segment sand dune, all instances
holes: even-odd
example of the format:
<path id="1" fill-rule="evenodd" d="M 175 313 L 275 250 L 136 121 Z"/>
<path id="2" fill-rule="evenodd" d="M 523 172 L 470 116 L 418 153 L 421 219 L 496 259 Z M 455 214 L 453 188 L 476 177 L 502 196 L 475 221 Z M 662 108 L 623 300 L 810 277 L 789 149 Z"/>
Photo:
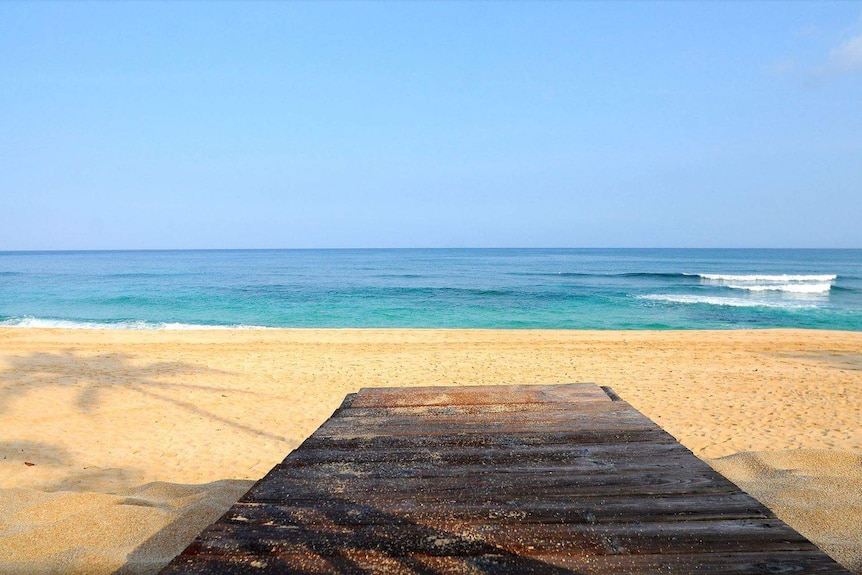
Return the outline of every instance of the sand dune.
<path id="1" fill-rule="evenodd" d="M 607 385 L 844 564 L 862 573 L 860 489 L 862 470 L 862 333 L 790 330 L 710 332 L 618 332 L 410 330 L 298 330 L 169 332 L 2 329 L 0 333 L 0 573 L 152 573 L 167 561 L 331 414 L 346 394 L 365 386 L 594 382 Z"/>

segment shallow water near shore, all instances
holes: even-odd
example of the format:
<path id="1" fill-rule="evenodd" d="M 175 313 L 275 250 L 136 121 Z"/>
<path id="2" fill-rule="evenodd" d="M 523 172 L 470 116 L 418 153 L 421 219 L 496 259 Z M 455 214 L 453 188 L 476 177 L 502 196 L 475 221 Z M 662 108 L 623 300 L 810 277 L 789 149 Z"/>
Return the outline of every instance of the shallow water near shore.
<path id="1" fill-rule="evenodd" d="M 576 249 L 383 249 L 375 250 L 268 250 L 64 252 L 0 252 L 0 326 L 121 329 L 162 329 L 278 327 L 624 329 L 707 329 L 793 327 L 862 331 L 862 250 Z"/>

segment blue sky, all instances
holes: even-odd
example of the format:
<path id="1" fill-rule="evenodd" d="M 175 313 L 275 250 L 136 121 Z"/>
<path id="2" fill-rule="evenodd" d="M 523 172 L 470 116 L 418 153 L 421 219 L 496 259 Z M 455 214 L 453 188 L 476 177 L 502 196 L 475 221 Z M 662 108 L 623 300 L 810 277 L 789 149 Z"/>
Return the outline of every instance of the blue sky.
<path id="1" fill-rule="evenodd" d="M 431 247 L 862 247 L 862 5 L 850 2 L 570 3 L 54 3 L 4 2 L 0 4 L 0 250 L 57 249 Z"/>

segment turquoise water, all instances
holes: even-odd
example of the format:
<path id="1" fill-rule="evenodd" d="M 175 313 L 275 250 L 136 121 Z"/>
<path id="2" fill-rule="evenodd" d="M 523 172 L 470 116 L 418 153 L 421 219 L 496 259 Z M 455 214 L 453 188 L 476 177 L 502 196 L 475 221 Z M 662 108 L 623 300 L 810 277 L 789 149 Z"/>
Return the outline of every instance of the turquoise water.
<path id="1" fill-rule="evenodd" d="M 798 327 L 862 331 L 862 250 L 697 250 L 543 249 L 433 249 L 425 250 L 298 250 L 58 252 L 0 252 L 0 325 L 26 327 L 84 327 L 138 329 L 179 329 L 197 327 L 413 327 L 438 328 L 687 329 Z"/>

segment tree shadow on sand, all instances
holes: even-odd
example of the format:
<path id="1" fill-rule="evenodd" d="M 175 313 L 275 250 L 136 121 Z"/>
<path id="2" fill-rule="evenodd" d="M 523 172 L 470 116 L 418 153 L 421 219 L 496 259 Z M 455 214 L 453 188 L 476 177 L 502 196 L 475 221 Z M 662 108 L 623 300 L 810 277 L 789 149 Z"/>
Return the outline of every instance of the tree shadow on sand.
<path id="1" fill-rule="evenodd" d="M 0 441 L 0 460 L 16 463 L 25 463 L 28 458 L 27 453 L 39 452 L 40 456 L 40 462 L 52 465 L 69 465 L 71 461 L 71 457 L 67 450 L 61 447 L 46 443 L 23 440 L 24 441 Z"/>
<path id="2" fill-rule="evenodd" d="M 199 374 L 221 375 L 226 372 L 183 362 L 156 362 L 140 365 L 132 354 L 112 353 L 84 356 L 71 351 L 53 353 L 36 352 L 23 356 L 6 357 L 7 367 L 0 372 L 0 415 L 9 408 L 11 403 L 31 394 L 74 386 L 80 388 L 75 401 L 76 408 L 83 414 L 93 413 L 99 406 L 105 394 L 118 390 L 130 391 L 180 409 L 192 415 L 225 425 L 238 431 L 279 441 L 284 438 L 246 424 L 225 418 L 194 403 L 177 398 L 172 393 L 194 391 L 216 394 L 241 394 L 265 398 L 264 394 L 232 388 L 184 383 L 174 383 L 168 380 L 178 377 Z"/>
<path id="3" fill-rule="evenodd" d="M 271 394 L 216 385 L 182 383 L 194 376 L 199 382 L 209 375 L 214 379 L 229 373 L 204 366 L 180 361 L 147 362 L 146 357 L 123 353 L 83 354 L 74 350 L 35 352 L 24 355 L 3 355 L 0 365 L 0 449 L 0 463 L 24 474 L 29 469 L 53 468 L 54 474 L 39 484 L 38 490 L 46 492 L 105 493 L 119 497 L 118 505 L 159 509 L 168 515 L 170 522 L 131 553 L 120 573 L 153 573 L 185 547 L 199 531 L 216 519 L 252 485 L 252 481 L 226 479 L 203 485 L 186 485 L 158 482 L 139 485 L 141 472 L 133 468 L 113 467 L 81 467 L 60 441 L 56 443 L 4 437 L 3 424 L 14 407 L 35 410 L 44 402 L 68 397 L 68 407 L 87 418 L 99 416 L 102 408 L 114 402 L 111 394 L 121 393 L 137 395 L 158 410 L 160 405 L 221 427 L 245 434 L 253 441 L 263 438 L 282 442 L 286 439 L 245 421 L 238 421 L 214 411 L 211 404 L 194 399 L 225 398 L 225 402 L 235 402 L 239 396 L 257 404 L 272 400 Z M 46 414 L 30 411 L 36 420 Z"/>

